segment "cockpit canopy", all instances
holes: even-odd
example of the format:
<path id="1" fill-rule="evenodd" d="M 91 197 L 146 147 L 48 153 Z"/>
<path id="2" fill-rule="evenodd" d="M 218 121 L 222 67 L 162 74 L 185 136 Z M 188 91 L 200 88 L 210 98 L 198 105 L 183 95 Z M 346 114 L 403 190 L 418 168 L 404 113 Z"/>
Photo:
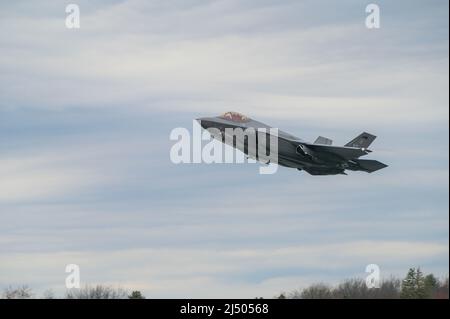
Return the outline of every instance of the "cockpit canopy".
<path id="1" fill-rule="evenodd" d="M 220 118 L 235 122 L 241 123 L 245 123 L 250 121 L 250 119 L 246 116 L 237 112 L 227 112 L 218 117 L 220 117 Z"/>

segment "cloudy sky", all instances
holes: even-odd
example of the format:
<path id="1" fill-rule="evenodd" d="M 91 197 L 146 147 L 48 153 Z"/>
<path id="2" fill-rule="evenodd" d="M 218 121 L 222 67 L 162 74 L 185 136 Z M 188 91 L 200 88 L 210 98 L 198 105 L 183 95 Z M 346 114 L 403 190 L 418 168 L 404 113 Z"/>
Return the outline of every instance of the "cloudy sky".
<path id="1" fill-rule="evenodd" d="M 384 277 L 404 275 L 409 267 L 418 266 L 441 277 L 449 274 L 449 139 L 449 33 L 448 1 L 378 1 L 381 11 L 381 29 L 366 29 L 365 22 L 367 1 L 178 0 L 46 1 L 1 1 L 0 6 L 0 288 L 27 283 L 38 295 L 50 288 L 60 295 L 65 291 L 66 264 L 79 264 L 82 284 L 109 284 L 142 291 L 148 297 L 269 297 L 316 282 L 336 283 L 348 277 L 364 277 L 366 264 L 378 264 Z M 178 127 L 192 128 L 192 118 L 215 115 L 230 110 L 238 111 L 310 141 L 322 134 L 343 145 L 364 130 L 378 135 L 370 156 L 390 165 L 375 174 L 352 172 L 347 176 L 316 177 L 281 167 L 275 175 L 258 175 L 258 164 L 173 164 L 169 158 L 171 129 Z M 65 28 L 66 4 L 77 3 L 81 11 L 81 29 Z"/>

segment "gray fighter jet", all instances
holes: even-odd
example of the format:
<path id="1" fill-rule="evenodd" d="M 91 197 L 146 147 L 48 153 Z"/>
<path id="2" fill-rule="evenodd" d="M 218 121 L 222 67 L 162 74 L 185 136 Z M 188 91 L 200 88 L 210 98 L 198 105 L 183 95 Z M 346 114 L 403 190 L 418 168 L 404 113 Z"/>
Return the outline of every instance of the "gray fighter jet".
<path id="1" fill-rule="evenodd" d="M 365 132 L 356 137 L 344 146 L 332 146 L 332 140 L 319 136 L 314 143 L 310 143 L 280 130 L 278 130 L 277 138 L 278 144 L 278 151 L 277 164 L 287 167 L 296 168 L 307 172 L 312 175 L 331 175 L 342 174 L 346 175 L 345 170 L 360 171 L 371 173 L 388 166 L 376 160 L 358 159 L 362 156 L 366 155 L 371 152 L 368 148 L 371 143 L 375 140 L 376 136 L 370 134 Z M 263 123 L 256 121 L 236 112 L 228 112 L 220 116 L 214 117 L 206 117 L 197 119 L 201 126 L 209 131 L 215 131 L 221 133 L 212 136 L 224 143 L 230 139 L 226 139 L 227 128 L 231 129 L 240 128 L 243 130 L 250 129 L 263 129 L 267 132 L 266 136 L 266 154 L 268 154 L 270 145 L 267 140 L 271 140 L 268 135 L 271 127 Z M 248 136 L 242 136 L 241 141 L 238 137 L 234 136 L 229 144 L 245 153 L 250 157 L 260 160 L 258 153 L 258 140 L 256 137 L 256 150 L 250 150 L 248 144 Z"/>

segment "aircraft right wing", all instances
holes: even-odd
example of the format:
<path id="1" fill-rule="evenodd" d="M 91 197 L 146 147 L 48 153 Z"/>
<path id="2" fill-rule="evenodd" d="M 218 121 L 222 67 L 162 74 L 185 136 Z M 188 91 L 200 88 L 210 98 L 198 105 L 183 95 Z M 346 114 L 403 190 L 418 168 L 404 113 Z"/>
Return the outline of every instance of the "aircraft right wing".
<path id="1" fill-rule="evenodd" d="M 345 147 L 333 146 L 329 145 L 311 144 L 306 144 L 306 146 L 315 152 L 319 153 L 320 154 L 321 152 L 330 153 L 340 157 L 347 160 L 358 158 L 364 155 L 368 154 L 368 151 L 360 149 L 361 148 Z"/>

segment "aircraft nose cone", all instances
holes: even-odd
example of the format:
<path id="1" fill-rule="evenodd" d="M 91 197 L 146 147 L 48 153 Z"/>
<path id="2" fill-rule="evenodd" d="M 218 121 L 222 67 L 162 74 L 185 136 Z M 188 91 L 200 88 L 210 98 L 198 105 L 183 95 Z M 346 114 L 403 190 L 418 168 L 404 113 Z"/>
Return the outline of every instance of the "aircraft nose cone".
<path id="1" fill-rule="evenodd" d="M 204 118 L 197 118 L 196 120 L 201 126 L 202 127 L 204 128 L 205 123 L 204 122 Z"/>
<path id="2" fill-rule="evenodd" d="M 209 118 L 201 117 L 203 118 L 197 118 L 196 120 L 201 126 L 202 127 L 206 129 L 210 126 L 210 122 Z"/>

